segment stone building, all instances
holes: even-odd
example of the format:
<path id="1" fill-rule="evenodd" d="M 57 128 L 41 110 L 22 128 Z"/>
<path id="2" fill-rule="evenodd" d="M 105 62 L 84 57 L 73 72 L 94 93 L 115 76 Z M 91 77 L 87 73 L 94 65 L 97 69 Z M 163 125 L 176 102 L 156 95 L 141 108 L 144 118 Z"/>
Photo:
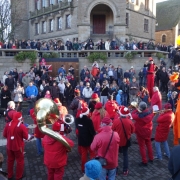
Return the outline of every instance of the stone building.
<path id="1" fill-rule="evenodd" d="M 42 40 L 55 39 L 65 42 L 68 37 L 71 40 L 78 39 L 76 40 L 85 41 L 90 37 L 94 40 L 101 39 L 101 38 L 105 40 L 115 38 L 118 40 L 124 41 L 130 37 L 138 40 L 149 41 L 149 39 L 155 40 L 155 33 L 156 11 L 156 2 L 153 0 L 21 0 L 19 9 L 24 11 L 23 21 L 22 25 L 18 26 L 15 33 L 15 38 L 20 39 L 24 38 L 27 39 L 38 39 Z"/>
<path id="2" fill-rule="evenodd" d="M 171 44 L 176 46 L 174 47 L 177 47 L 176 40 L 177 36 L 180 35 L 180 0 L 168 0 L 170 1 L 160 2 L 162 3 L 157 3 L 157 7 L 156 12 L 157 10 L 156 17 L 157 21 L 156 22 L 156 28 L 155 37 L 156 43 L 160 43 L 162 44 L 169 45 Z"/>

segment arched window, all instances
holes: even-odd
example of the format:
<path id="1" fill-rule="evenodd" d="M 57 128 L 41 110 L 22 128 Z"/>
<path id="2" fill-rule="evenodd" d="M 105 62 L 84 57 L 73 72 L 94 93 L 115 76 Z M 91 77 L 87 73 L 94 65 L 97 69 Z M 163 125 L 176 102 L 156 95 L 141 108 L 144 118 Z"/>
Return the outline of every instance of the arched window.
<path id="1" fill-rule="evenodd" d="M 166 35 L 163 35 L 162 38 L 162 43 L 166 42 Z"/>

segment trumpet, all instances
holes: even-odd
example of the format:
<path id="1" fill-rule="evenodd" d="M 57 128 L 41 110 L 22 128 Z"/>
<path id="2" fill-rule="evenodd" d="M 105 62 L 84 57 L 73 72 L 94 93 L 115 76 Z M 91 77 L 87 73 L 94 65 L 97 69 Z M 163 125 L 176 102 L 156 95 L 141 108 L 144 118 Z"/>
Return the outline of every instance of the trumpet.
<path id="1" fill-rule="evenodd" d="M 170 111 L 172 111 L 172 109 L 162 109 L 164 110 L 153 111 L 154 114 L 167 112 Z"/>

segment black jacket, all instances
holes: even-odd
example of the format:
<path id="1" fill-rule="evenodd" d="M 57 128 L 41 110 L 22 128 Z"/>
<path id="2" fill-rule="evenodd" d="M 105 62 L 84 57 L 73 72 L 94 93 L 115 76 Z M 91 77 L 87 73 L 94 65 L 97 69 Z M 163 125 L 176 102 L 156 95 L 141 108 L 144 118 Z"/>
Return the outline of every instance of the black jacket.
<path id="1" fill-rule="evenodd" d="M 160 81 L 167 84 L 169 80 L 169 77 L 167 72 L 160 71 Z"/>
<path id="2" fill-rule="evenodd" d="M 67 86 L 65 86 L 65 89 L 64 94 L 66 98 L 67 99 L 71 101 L 72 101 L 74 94 L 73 88 L 72 85 L 69 85 L 69 87 Z"/>
<path id="3" fill-rule="evenodd" d="M 60 92 L 58 86 L 51 86 L 51 93 L 52 99 L 59 98 L 59 94 Z"/>
<path id="4" fill-rule="evenodd" d="M 130 94 L 129 93 L 129 85 L 125 83 L 122 82 L 120 86 L 120 88 L 123 92 L 124 93 Z"/>
<path id="5" fill-rule="evenodd" d="M 14 90 L 15 83 L 14 78 L 7 78 L 5 81 L 5 85 L 7 85 L 9 90 L 12 91 Z"/>
<path id="6" fill-rule="evenodd" d="M 100 87 L 102 88 L 100 88 L 101 96 L 108 96 L 109 90 L 110 89 L 106 86 L 105 88 Z"/>
<path id="7" fill-rule="evenodd" d="M 94 129 L 94 127 L 91 119 L 86 116 L 81 117 L 83 118 L 77 118 L 76 121 L 76 126 L 78 130 L 78 145 L 81 146 L 86 147 L 90 146 L 96 133 Z"/>

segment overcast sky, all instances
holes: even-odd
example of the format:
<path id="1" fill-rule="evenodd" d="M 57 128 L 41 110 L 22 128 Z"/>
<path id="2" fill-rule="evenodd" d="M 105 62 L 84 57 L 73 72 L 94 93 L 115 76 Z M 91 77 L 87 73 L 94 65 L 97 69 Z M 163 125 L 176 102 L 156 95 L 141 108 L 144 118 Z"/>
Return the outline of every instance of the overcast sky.
<path id="1" fill-rule="evenodd" d="M 156 0 L 156 3 L 166 1 L 168 0 Z"/>

